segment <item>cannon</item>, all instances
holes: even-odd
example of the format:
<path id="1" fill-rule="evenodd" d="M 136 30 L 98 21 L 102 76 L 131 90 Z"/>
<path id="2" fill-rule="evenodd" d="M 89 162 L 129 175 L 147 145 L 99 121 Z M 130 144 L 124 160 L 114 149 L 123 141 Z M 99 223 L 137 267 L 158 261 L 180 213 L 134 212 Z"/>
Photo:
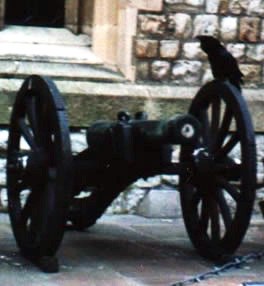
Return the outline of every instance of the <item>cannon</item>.
<path id="1" fill-rule="evenodd" d="M 25 80 L 17 94 L 11 116 L 9 131 L 7 158 L 7 182 L 10 219 L 15 238 L 21 253 L 47 272 L 58 271 L 58 265 L 55 259 L 53 269 L 46 266 L 52 264 L 49 259 L 54 258 L 62 240 L 67 221 L 71 221 L 74 228 L 83 229 L 93 225 L 115 198 L 131 184 L 138 179 L 162 174 L 179 175 L 180 180 L 179 189 L 183 218 L 189 237 L 201 256 L 215 260 L 232 255 L 240 245 L 248 228 L 255 198 L 256 180 L 256 155 L 254 131 L 246 104 L 239 90 L 229 82 L 224 80 L 214 80 L 204 85 L 193 98 L 191 105 L 186 114 L 165 120 L 150 120 L 142 109 L 133 118 L 125 112 L 120 112 L 115 120 L 97 120 L 87 130 L 87 149 L 77 154 L 72 154 L 70 140 L 67 113 L 61 95 L 53 82 L 48 78 L 32 75 Z M 175 144 L 180 146 L 179 161 L 175 162 L 171 157 Z M 77 197 L 82 192 L 89 192 L 89 196 L 82 198 Z M 25 151 L 21 145 L 26 143 L 29 148 Z"/>

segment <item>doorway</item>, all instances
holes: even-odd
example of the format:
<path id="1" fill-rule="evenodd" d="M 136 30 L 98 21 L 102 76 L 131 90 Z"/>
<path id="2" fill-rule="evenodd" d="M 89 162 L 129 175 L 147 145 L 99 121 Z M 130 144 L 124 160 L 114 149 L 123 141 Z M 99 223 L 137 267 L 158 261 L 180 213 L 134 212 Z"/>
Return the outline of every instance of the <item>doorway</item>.
<path id="1" fill-rule="evenodd" d="M 44 0 L 6 0 L 5 17 L 5 24 L 12 25 L 40 26 L 51 27 L 64 27 L 64 22 L 65 0 Z"/>

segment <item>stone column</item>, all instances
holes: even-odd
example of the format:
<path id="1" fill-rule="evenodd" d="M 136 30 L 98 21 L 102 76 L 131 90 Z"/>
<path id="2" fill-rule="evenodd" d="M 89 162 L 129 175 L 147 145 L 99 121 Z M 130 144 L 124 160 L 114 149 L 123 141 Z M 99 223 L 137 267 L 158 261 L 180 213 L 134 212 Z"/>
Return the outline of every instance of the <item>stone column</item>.
<path id="1" fill-rule="evenodd" d="M 5 10 L 5 0 L 0 0 L 0 29 L 4 26 Z"/>
<path id="2" fill-rule="evenodd" d="M 116 64 L 117 46 L 117 39 L 118 7 L 118 0 L 95 0 L 94 7 L 94 19 L 92 40 L 93 44 L 93 50 L 97 56 L 101 57 L 104 62 L 111 64 Z"/>
<path id="3" fill-rule="evenodd" d="M 69 29 L 75 33 L 78 33 L 79 31 L 79 0 L 65 0 L 65 27 Z"/>

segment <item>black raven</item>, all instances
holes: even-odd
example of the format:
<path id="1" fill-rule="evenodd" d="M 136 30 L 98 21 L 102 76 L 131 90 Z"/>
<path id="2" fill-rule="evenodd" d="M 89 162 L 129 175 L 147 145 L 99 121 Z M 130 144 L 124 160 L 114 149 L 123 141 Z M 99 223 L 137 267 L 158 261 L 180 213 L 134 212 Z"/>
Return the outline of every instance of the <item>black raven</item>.
<path id="1" fill-rule="evenodd" d="M 216 79 L 227 79 L 241 91 L 240 84 L 244 84 L 242 78 L 244 76 L 240 70 L 237 62 L 230 52 L 228 52 L 224 46 L 220 44 L 218 40 L 211 36 L 202 35 L 195 37 L 200 40 L 202 50 L 207 54 L 211 67 L 213 75 Z"/>

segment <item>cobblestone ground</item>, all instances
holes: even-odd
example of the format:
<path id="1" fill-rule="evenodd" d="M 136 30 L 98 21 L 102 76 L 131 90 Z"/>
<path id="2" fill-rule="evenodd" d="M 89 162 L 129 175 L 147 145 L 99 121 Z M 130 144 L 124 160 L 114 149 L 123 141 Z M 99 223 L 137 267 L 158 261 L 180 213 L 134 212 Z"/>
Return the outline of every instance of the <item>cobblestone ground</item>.
<path id="1" fill-rule="evenodd" d="M 60 262 L 60 272 L 55 274 L 44 274 L 20 256 L 11 231 L 7 215 L 0 214 L 0 284 L 11 286 L 70 286 L 74 285 L 83 286 L 146 286 L 171 286 L 176 282 L 192 278 L 198 274 L 210 271 L 215 267 L 214 263 L 202 259 L 194 250 L 187 235 L 181 219 L 173 220 L 148 219 L 130 215 L 105 215 L 95 226 L 84 232 L 67 231 L 57 256 Z M 219 285 L 238 286 L 243 282 L 256 281 L 264 281 L 264 258 L 243 265 L 239 268 L 226 271 L 220 275 L 195 285 Z M 264 229 L 264 221 L 258 217 L 254 217 L 246 237 L 236 255 L 246 255 L 255 251 L 264 251 L 263 237 Z"/>

